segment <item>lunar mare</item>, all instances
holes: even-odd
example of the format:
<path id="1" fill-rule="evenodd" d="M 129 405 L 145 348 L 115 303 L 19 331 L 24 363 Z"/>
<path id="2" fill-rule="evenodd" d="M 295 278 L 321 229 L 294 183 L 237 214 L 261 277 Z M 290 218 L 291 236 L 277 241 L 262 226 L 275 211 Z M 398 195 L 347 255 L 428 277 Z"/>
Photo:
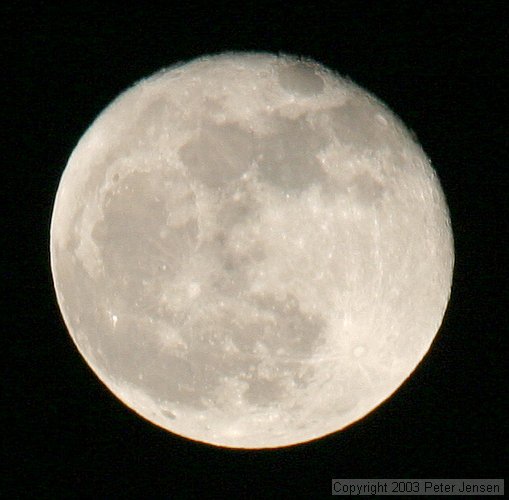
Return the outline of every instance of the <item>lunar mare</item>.
<path id="1" fill-rule="evenodd" d="M 413 371 L 428 350 L 441 323 L 450 293 L 454 255 L 447 205 L 438 180 L 424 152 L 397 117 L 373 96 L 314 61 L 262 53 L 229 53 L 199 59 L 161 71 L 126 90 L 98 116 L 73 151 L 58 188 L 51 225 L 51 263 L 57 297 L 66 324 L 77 347 L 97 376 L 119 399 L 143 417 L 176 434 L 215 445 L 244 448 L 265 448 L 296 444 L 335 432 L 366 415 L 394 392 Z"/>

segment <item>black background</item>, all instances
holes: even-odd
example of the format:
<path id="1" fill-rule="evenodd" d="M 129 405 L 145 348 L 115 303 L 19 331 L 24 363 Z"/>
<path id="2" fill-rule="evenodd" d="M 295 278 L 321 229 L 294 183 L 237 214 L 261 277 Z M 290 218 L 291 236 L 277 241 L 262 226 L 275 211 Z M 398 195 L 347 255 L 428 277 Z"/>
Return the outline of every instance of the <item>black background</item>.
<path id="1" fill-rule="evenodd" d="M 217 493 L 262 498 L 271 495 L 329 496 L 331 478 L 450 478 L 503 477 L 507 454 L 506 371 L 507 304 L 501 298 L 508 281 L 502 259 L 507 254 L 507 152 L 505 140 L 507 54 L 505 2 L 341 2 L 211 2 L 206 9 L 183 1 L 158 9 L 151 4 L 80 2 L 10 2 L 3 6 L 6 90 L 3 116 L 8 119 L 2 142 L 6 148 L 3 171 L 4 239 L 2 254 L 7 326 L 3 333 L 8 361 L 2 365 L 2 492 L 56 496 L 166 496 L 187 497 Z M 161 68 L 199 56 L 228 50 L 267 50 L 311 57 L 345 75 L 386 102 L 412 129 L 437 170 L 450 207 L 455 241 L 456 260 L 452 295 L 444 323 L 427 357 L 396 395 L 364 419 L 344 431 L 307 444 L 273 451 L 235 451 L 191 442 L 171 434 L 143 420 L 112 396 L 87 367 L 68 335 L 56 303 L 49 266 L 49 228 L 52 205 L 62 171 L 78 139 L 100 111 L 127 86 Z"/>

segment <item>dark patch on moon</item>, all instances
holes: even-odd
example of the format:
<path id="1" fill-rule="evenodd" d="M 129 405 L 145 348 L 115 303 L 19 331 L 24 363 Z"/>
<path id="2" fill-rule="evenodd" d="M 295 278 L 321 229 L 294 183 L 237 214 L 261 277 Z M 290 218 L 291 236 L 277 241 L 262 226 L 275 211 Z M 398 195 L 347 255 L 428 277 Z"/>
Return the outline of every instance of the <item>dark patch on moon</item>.
<path id="1" fill-rule="evenodd" d="M 250 405 L 251 404 L 257 406 L 273 406 L 278 401 L 284 400 L 284 391 L 280 384 L 277 380 L 268 380 L 259 378 L 250 381 L 248 389 L 245 391 L 244 396 Z"/>
<path id="2" fill-rule="evenodd" d="M 211 189 L 224 189 L 236 181 L 256 163 L 261 180 L 280 189 L 285 193 L 301 192 L 315 183 L 323 183 L 327 181 L 327 175 L 323 170 L 317 157 L 321 149 L 327 146 L 329 140 L 327 136 L 311 126 L 304 117 L 296 119 L 290 119 L 279 116 L 269 117 L 274 131 L 259 138 L 233 123 L 220 125 L 207 121 L 200 129 L 199 133 L 180 149 L 180 158 L 188 169 L 191 177 L 197 179 Z"/>
<path id="3" fill-rule="evenodd" d="M 326 136 L 314 130 L 304 118 L 299 118 L 294 120 L 278 117 L 275 121 L 275 132 L 260 139 L 257 144 L 257 161 L 261 178 L 269 184 L 277 186 L 286 193 L 301 192 L 314 183 L 326 182 L 328 176 L 322 169 L 317 156 L 320 150 L 328 144 L 328 140 Z"/>
<path id="4" fill-rule="evenodd" d="M 149 104 L 143 111 L 135 122 L 130 132 L 133 138 L 146 140 L 159 135 L 161 127 L 168 123 L 170 115 L 174 120 L 177 109 L 169 104 L 167 99 L 161 97 Z"/>
<path id="5" fill-rule="evenodd" d="M 101 253 L 102 263 L 108 282 L 112 282 L 123 294 L 128 303 L 143 302 L 146 296 L 147 302 L 154 301 L 148 296 L 151 292 L 150 283 L 157 280 L 163 275 L 170 277 L 176 272 L 196 242 L 198 230 L 194 199 L 173 192 L 170 196 L 166 191 L 165 182 L 172 178 L 171 173 L 154 170 L 150 172 L 133 172 L 115 183 L 113 188 L 105 197 L 103 208 L 103 219 L 96 222 L 92 230 L 92 235 Z M 174 206 L 183 205 L 190 216 L 179 225 L 167 226 L 170 213 L 175 211 Z M 172 179 L 173 184 L 180 179 Z"/>
<path id="6" fill-rule="evenodd" d="M 398 138 L 394 136 L 394 131 L 387 126 L 388 120 L 381 115 L 381 105 L 365 97 L 362 98 L 348 99 L 348 101 L 325 112 L 330 120 L 330 125 L 337 140 L 342 144 L 352 149 L 352 153 L 365 153 L 366 151 L 393 150 L 401 150 L 401 142 Z"/>
<path id="7" fill-rule="evenodd" d="M 251 134 L 234 124 L 219 125 L 211 122 L 205 122 L 201 127 L 197 135 L 180 149 L 180 157 L 189 170 L 191 176 L 196 178 L 210 188 L 219 188 L 240 177 L 250 165 L 253 158 L 254 143 Z"/>
<path id="8" fill-rule="evenodd" d="M 324 88 L 324 82 L 320 75 L 316 73 L 315 69 L 312 64 L 301 61 L 293 63 L 283 63 L 278 65 L 277 71 L 278 81 L 282 88 L 288 92 L 293 94 L 297 94 L 303 96 L 312 96 L 321 93 Z"/>
<path id="9" fill-rule="evenodd" d="M 349 183 L 348 188 L 349 192 L 354 195 L 357 201 L 364 205 L 369 205 L 379 200 L 384 195 L 386 188 L 368 173 L 359 173 L 353 177 L 352 181 Z"/>
<path id="10" fill-rule="evenodd" d="M 288 377 L 303 385 L 305 379 L 299 374 L 300 360 L 309 358 L 320 343 L 325 321 L 319 317 L 313 317 L 301 311 L 297 300 L 292 295 L 280 301 L 271 296 L 253 298 L 255 306 L 273 316 L 273 321 L 243 316 L 237 309 L 221 306 L 218 299 L 217 307 L 210 307 L 194 319 L 190 317 L 184 326 L 179 328 L 181 336 L 187 346 L 185 360 L 167 351 L 161 351 L 156 344 L 152 347 L 154 360 L 151 366 L 144 366 L 142 387 L 145 392 L 201 410 L 205 408 L 204 401 L 208 401 L 220 408 L 222 404 L 221 385 L 225 379 L 236 380 L 249 384 L 243 395 L 248 403 L 261 406 L 271 405 L 282 399 L 283 392 L 282 379 Z M 271 377 L 249 372 L 249 366 L 261 362 L 270 364 L 277 369 Z M 257 351 L 257 345 L 262 345 L 267 351 L 267 356 Z M 118 370 L 125 370 L 128 363 L 124 360 Z M 127 349 L 131 352 L 136 349 L 132 345 Z M 131 341 L 137 342 L 130 335 Z"/>

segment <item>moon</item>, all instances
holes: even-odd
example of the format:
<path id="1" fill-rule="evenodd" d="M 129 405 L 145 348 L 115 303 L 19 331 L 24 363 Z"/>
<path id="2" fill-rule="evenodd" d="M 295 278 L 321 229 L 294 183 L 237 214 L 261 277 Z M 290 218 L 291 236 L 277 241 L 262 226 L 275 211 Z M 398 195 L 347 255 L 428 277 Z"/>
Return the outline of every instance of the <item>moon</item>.
<path id="1" fill-rule="evenodd" d="M 397 390 L 425 356 L 441 324 L 450 295 L 454 257 L 450 219 L 443 191 L 428 158 L 407 128 L 384 104 L 355 84 L 313 60 L 287 55 L 233 52 L 206 56 L 159 71 L 120 94 L 96 119 L 73 150 L 58 187 L 51 221 L 50 258 L 57 300 L 70 335 L 87 364 L 116 397 L 145 419 L 175 434 L 212 445 L 235 448 L 274 448 L 302 443 L 336 432 L 367 415 Z"/>

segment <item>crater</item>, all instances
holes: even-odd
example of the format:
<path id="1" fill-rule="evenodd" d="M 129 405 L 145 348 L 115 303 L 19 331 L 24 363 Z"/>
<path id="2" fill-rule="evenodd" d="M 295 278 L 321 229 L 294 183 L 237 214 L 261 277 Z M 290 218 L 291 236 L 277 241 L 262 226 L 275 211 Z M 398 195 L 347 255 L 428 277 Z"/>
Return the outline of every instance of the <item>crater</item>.
<path id="1" fill-rule="evenodd" d="M 310 96 L 318 94 L 322 92 L 324 88 L 324 82 L 320 75 L 317 74 L 312 64 L 300 60 L 299 62 L 287 64 L 279 64 L 277 71 L 277 75 L 280 86 L 286 91 L 293 94 L 297 94 L 303 96 Z"/>
<path id="2" fill-rule="evenodd" d="M 164 409 L 162 411 L 163 415 L 164 415 L 169 418 L 173 420 L 177 418 L 175 414 L 172 411 Z"/>

